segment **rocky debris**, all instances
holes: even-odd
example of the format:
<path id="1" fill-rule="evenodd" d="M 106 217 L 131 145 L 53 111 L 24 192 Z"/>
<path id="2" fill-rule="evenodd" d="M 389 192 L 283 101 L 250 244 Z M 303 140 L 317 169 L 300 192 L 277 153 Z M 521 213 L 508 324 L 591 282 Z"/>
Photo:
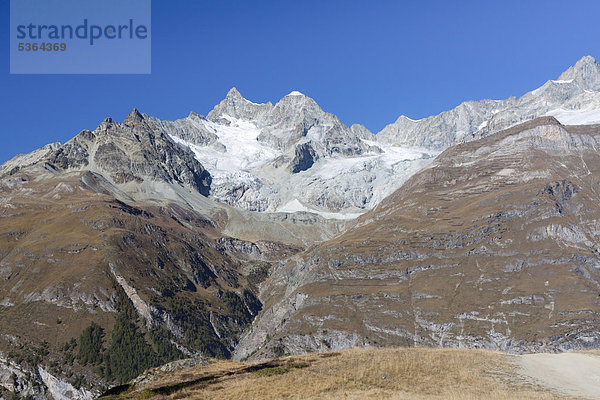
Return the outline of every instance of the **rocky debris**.
<path id="1" fill-rule="evenodd" d="M 6 358 L 0 352 L 0 387 L 15 395 L 19 395 L 24 397 L 28 396 L 35 399 L 43 399 L 47 398 L 46 393 L 43 389 L 36 385 L 34 385 L 34 380 L 30 377 L 36 372 L 28 371 L 22 366 Z"/>
<path id="2" fill-rule="evenodd" d="M 564 203 L 568 201 L 579 192 L 581 191 L 581 188 L 571 182 L 564 180 L 560 180 L 562 181 L 551 182 L 546 185 L 541 192 L 549 194 L 550 198 L 560 203 Z"/>
<path id="3" fill-rule="evenodd" d="M 98 392 L 94 393 L 81 388 L 79 389 L 74 388 L 71 384 L 52 375 L 44 368 L 40 366 L 38 370 L 42 381 L 47 388 L 49 393 L 54 400 L 89 400 L 93 399 L 101 393 Z"/>

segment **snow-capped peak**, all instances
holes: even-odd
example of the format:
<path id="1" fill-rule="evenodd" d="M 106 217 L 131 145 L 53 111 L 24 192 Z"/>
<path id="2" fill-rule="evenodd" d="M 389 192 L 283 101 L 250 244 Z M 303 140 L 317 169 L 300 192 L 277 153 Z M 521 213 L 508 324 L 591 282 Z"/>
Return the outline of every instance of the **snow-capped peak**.
<path id="1" fill-rule="evenodd" d="M 402 115 L 397 119 L 401 120 L 402 119 L 407 120 L 411 122 L 418 122 L 422 120 L 423 119 L 413 119 L 407 116 L 403 115 Z"/>
<path id="2" fill-rule="evenodd" d="M 305 96 L 304 94 L 298 91 L 295 91 L 295 90 L 291 92 L 286 96 Z"/>

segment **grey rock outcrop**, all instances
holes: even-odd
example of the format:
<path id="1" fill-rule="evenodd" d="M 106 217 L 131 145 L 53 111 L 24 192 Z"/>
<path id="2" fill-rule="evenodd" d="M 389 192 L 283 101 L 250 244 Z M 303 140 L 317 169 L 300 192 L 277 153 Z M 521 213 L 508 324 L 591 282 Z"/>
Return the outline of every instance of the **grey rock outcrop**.
<path id="1" fill-rule="evenodd" d="M 375 136 L 380 142 L 398 145 L 422 147 L 439 150 L 443 150 L 453 144 L 461 141 L 479 130 L 481 125 L 498 112 L 507 108 L 516 102 L 515 97 L 500 101 L 489 100 L 471 101 L 465 102 L 450 111 L 446 111 L 438 115 L 419 120 L 413 120 L 405 116 L 400 116 L 396 122 L 387 126 Z"/>
<path id="2" fill-rule="evenodd" d="M 310 141 L 296 146 L 295 150 L 295 154 L 290 166 L 292 173 L 296 173 L 307 170 L 313 165 L 316 160 L 316 153 L 312 147 Z"/>
<path id="3" fill-rule="evenodd" d="M 582 58 L 573 66 L 561 74 L 558 80 L 561 81 L 568 81 L 572 80 L 581 87 L 590 90 L 596 91 L 600 90 L 600 64 L 597 63 L 594 57 L 588 55 Z"/>
<path id="4" fill-rule="evenodd" d="M 12 167 L 38 165 L 51 173 L 70 171 L 88 171 L 98 173 L 109 179 L 117 186 L 132 184 L 140 185 L 147 181 L 175 184 L 192 188 L 207 197 L 210 190 L 211 177 L 189 149 L 176 144 L 169 136 L 158 128 L 151 119 L 134 109 L 121 124 L 108 117 L 93 131 L 85 130 L 63 145 L 55 144 L 46 147 L 29 156 L 14 160 L 20 164 Z"/>
<path id="5" fill-rule="evenodd" d="M 214 144 L 217 142 L 218 138 L 213 130 L 208 129 L 202 122 L 207 120 L 204 117 L 194 112 L 191 112 L 188 117 L 174 121 L 161 120 L 157 118 L 146 116 L 144 117 L 149 119 L 161 130 L 169 135 L 178 137 L 190 143 L 201 146 L 206 146 Z"/>
<path id="6" fill-rule="evenodd" d="M 56 142 L 44 146 L 30 153 L 26 154 L 21 154 L 17 155 L 10 160 L 0 166 L 0 175 L 18 172 L 21 168 L 38 163 L 42 159 L 54 152 L 62 146 L 60 143 Z"/>

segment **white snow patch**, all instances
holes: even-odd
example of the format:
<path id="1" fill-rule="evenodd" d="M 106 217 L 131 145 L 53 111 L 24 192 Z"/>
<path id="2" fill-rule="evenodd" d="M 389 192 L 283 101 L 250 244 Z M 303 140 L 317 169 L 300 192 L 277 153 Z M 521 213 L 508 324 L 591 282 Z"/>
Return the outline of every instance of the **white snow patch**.
<path id="1" fill-rule="evenodd" d="M 584 125 L 595 124 L 600 123 L 600 109 L 592 110 L 572 110 L 556 109 L 548 112 L 546 115 L 553 116 L 562 124 L 567 125 Z"/>
<path id="2" fill-rule="evenodd" d="M 175 136 L 170 136 L 174 141 L 190 148 L 194 153 L 198 161 L 209 171 L 215 184 L 234 181 L 248 182 L 257 179 L 247 171 L 274 159 L 283 153 L 257 141 L 260 131 L 254 123 L 234 118 L 228 115 L 221 116 L 230 122 L 229 126 L 218 124 L 208 121 L 202 121 L 206 127 L 214 132 L 218 138 L 218 142 L 225 146 L 225 151 L 213 146 L 204 147 L 195 145 L 185 141 Z"/>
<path id="3" fill-rule="evenodd" d="M 287 96 L 304 96 L 304 94 L 298 91 L 294 91 L 290 92 Z"/>
<path id="4" fill-rule="evenodd" d="M 262 105 L 265 103 L 256 103 L 252 101 L 242 97 L 245 101 L 251 104 L 256 105 Z"/>
<path id="5" fill-rule="evenodd" d="M 422 120 L 423 119 L 413 119 L 408 117 L 404 115 L 403 115 L 399 118 L 403 118 L 412 122 L 418 122 Z"/>
<path id="6" fill-rule="evenodd" d="M 372 153 L 368 155 L 349 158 L 331 158 L 320 160 L 311 168 L 311 173 L 315 176 L 321 179 L 333 179 L 341 175 L 372 169 L 374 163 L 380 164 L 387 169 L 392 169 L 397 163 L 432 157 L 438 153 L 419 148 L 391 146 L 387 146 L 377 142 L 364 139 L 360 139 L 364 142 L 369 145 L 378 147 L 384 152 L 379 154 Z"/>
<path id="7" fill-rule="evenodd" d="M 291 175 L 286 181 L 277 181 L 280 177 L 273 175 L 266 178 L 276 180 L 274 185 L 283 185 L 277 189 L 281 197 L 268 206 L 267 212 L 310 212 L 329 219 L 350 219 L 355 218 L 367 209 L 374 207 L 377 202 L 395 190 L 408 176 L 427 165 L 438 153 L 427 149 L 393 146 L 387 145 L 374 140 L 361 139 L 364 143 L 380 149 L 381 153 L 374 152 L 355 157 L 346 158 L 342 157 L 321 158 L 309 169 L 300 173 Z M 172 135 L 174 141 L 190 148 L 197 159 L 211 174 L 214 187 L 243 184 L 253 188 L 265 188 L 265 192 L 270 192 L 270 183 L 260 179 L 263 166 L 281 156 L 283 152 L 257 140 L 261 131 L 254 123 L 237 119 L 223 114 L 229 125 L 202 120 L 202 124 L 216 135 L 221 145 L 197 146 Z M 325 190 L 336 190 L 330 188 L 339 188 L 345 196 L 354 196 L 355 205 L 340 212 L 331 212 L 305 200 L 306 193 L 299 192 L 300 188 L 309 188 L 314 181 L 316 187 Z M 309 140 L 321 141 L 327 127 L 318 126 L 310 128 L 306 136 Z M 253 192 L 249 195 L 259 199 L 268 194 Z"/>

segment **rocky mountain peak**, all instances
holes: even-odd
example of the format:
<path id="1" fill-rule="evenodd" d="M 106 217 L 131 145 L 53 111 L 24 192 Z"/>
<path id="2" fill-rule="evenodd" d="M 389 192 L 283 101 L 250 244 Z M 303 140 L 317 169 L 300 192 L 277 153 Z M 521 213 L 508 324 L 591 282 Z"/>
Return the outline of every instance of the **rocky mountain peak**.
<path id="1" fill-rule="evenodd" d="M 115 124 L 115 122 L 111 117 L 107 117 L 99 124 L 95 131 L 99 133 L 101 133 L 108 134 L 111 129 Z"/>
<path id="2" fill-rule="evenodd" d="M 350 128 L 353 133 L 358 137 L 364 139 L 371 140 L 375 140 L 375 137 L 373 133 L 367 129 L 364 125 L 355 123 Z"/>
<path id="3" fill-rule="evenodd" d="M 144 120 L 145 119 L 143 115 L 136 109 L 138 108 L 134 108 L 127 116 L 123 122 L 123 124 L 127 125 L 128 126 L 135 126 L 141 124 Z"/>
<path id="4" fill-rule="evenodd" d="M 254 120 L 262 115 L 273 107 L 271 103 L 261 104 L 254 103 L 244 98 L 238 90 L 234 87 L 229 90 L 229 91 L 224 99 L 207 115 L 207 119 L 213 121 L 219 121 L 225 115 L 240 119 L 249 120 Z"/>
<path id="5" fill-rule="evenodd" d="M 234 87 L 232 87 L 228 92 L 226 96 L 226 99 L 245 100 L 244 98 L 238 90 Z"/>
<path id="6" fill-rule="evenodd" d="M 377 136 L 378 141 L 395 145 L 420 147 L 437 150 L 443 150 L 454 144 L 481 138 L 509 128 L 540 116 L 552 115 L 566 125 L 598 123 L 600 115 L 595 111 L 600 108 L 600 64 L 591 56 L 585 56 L 567 70 L 563 72 L 557 80 L 548 80 L 544 85 L 529 92 L 518 98 L 512 96 L 502 100 L 483 99 L 476 101 L 466 101 L 453 109 L 439 114 L 418 120 L 414 120 L 402 115 L 392 124 L 387 125 Z"/>
<path id="7" fill-rule="evenodd" d="M 586 55 L 576 62 L 575 66 L 573 67 L 578 68 L 584 68 L 587 66 L 596 66 L 597 64 L 596 60 L 593 56 L 589 55 Z"/>
<path id="8" fill-rule="evenodd" d="M 289 93 L 280 100 L 280 102 L 284 100 L 297 102 L 309 100 L 314 102 L 314 100 L 308 96 L 301 92 L 295 90 Z"/>
<path id="9" fill-rule="evenodd" d="M 313 116 L 321 115 L 325 113 L 318 104 L 310 97 L 298 91 L 293 91 L 282 98 L 275 106 L 276 114 L 282 114 L 291 116 L 298 113 L 307 113 Z"/>
<path id="10" fill-rule="evenodd" d="M 199 119 L 204 119 L 204 116 L 201 115 L 194 111 L 191 111 L 188 117 L 188 118 Z"/>
<path id="11" fill-rule="evenodd" d="M 573 80 L 579 84 L 585 89 L 596 90 L 600 89 L 600 64 L 597 63 L 594 57 L 588 55 L 582 58 L 573 66 L 561 74 L 558 80 L 561 81 L 566 81 Z"/>

